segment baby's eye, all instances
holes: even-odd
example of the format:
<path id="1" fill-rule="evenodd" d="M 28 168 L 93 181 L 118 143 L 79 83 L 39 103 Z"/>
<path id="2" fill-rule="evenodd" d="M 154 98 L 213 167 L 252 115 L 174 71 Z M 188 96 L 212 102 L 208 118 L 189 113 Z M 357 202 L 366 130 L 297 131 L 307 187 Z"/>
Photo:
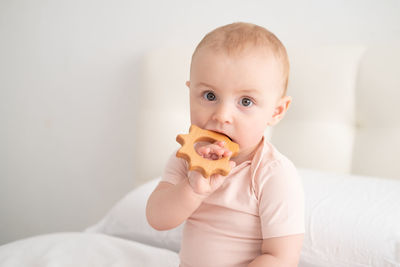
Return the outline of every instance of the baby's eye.
<path id="1" fill-rule="evenodd" d="M 209 91 L 208 91 L 204 93 L 203 96 L 206 100 L 211 101 L 215 101 L 216 97 L 214 93 Z"/>
<path id="2" fill-rule="evenodd" d="M 240 105 L 244 106 L 245 107 L 250 107 L 253 103 L 254 102 L 250 99 L 246 97 L 242 98 L 240 101 Z"/>

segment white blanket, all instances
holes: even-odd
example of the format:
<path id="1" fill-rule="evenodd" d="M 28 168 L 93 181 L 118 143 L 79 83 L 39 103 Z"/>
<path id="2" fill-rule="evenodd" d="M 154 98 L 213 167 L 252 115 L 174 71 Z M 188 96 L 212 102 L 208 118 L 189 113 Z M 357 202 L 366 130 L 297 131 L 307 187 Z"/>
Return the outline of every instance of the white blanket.
<path id="1" fill-rule="evenodd" d="M 159 267 L 177 267 L 179 264 L 179 258 L 177 253 L 166 249 L 157 248 L 131 241 L 96 233 L 59 233 L 53 234 L 38 236 L 14 242 L 0 247 L 0 266 L 5 267 L 78 267 L 104 267 L 109 266 L 122 267 L 126 266 L 133 267 Z"/>

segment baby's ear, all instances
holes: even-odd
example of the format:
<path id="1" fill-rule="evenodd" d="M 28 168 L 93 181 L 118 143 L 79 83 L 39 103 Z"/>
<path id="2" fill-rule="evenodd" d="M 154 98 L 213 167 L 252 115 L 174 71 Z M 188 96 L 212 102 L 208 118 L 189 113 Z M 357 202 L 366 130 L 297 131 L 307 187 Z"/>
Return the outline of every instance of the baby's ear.
<path id="1" fill-rule="evenodd" d="M 268 125 L 272 126 L 277 124 L 282 119 L 289 108 L 290 105 L 292 101 L 292 97 L 290 96 L 283 96 L 278 102 L 273 115 L 270 122 L 269 121 Z"/>
<path id="2" fill-rule="evenodd" d="M 190 81 L 186 81 L 186 85 L 189 89 L 190 87 Z"/>

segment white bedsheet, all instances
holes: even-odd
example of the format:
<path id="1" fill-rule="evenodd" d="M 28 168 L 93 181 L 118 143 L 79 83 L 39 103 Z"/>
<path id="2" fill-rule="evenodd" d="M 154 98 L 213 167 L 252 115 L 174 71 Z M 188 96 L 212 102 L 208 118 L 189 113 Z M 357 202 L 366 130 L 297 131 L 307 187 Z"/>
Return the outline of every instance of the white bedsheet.
<path id="1" fill-rule="evenodd" d="M 400 181 L 314 171 L 303 169 L 299 171 L 304 183 L 306 211 L 306 232 L 299 267 L 400 267 Z M 160 179 L 155 179 L 133 190 L 118 202 L 102 220 L 88 229 L 86 233 L 64 233 L 40 236 L 14 242 L 0 247 L 0 267 L 34 267 L 39 266 L 46 267 L 93 266 L 97 267 L 110 266 L 144 266 L 179 266 L 178 252 L 180 247 L 181 228 L 165 231 L 156 231 L 148 225 L 145 215 L 145 204 L 149 195 Z"/>
<path id="2" fill-rule="evenodd" d="M 396 180 L 381 179 L 370 177 L 329 173 L 307 170 L 300 170 L 304 185 L 306 201 L 306 233 L 302 251 L 300 266 L 317 267 L 323 266 L 350 267 L 400 267 L 400 182 Z"/>
<path id="3" fill-rule="evenodd" d="M 0 246 L 0 267 L 81 267 L 108 267 L 112 266 L 117 267 L 159 267 L 176 267 L 180 264 L 178 254 L 170 250 L 158 248 L 132 241 L 97 233 L 57 233 L 55 234 L 43 235 L 21 240 Z"/>

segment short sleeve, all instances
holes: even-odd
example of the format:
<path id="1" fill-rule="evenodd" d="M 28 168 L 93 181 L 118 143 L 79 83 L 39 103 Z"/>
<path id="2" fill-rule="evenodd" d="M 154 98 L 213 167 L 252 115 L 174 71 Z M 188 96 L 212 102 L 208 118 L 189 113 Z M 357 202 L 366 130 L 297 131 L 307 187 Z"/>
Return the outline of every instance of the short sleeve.
<path id="1" fill-rule="evenodd" d="M 170 157 L 164 169 L 163 175 L 162 176 L 161 181 L 166 182 L 168 182 L 172 184 L 177 184 L 182 180 L 187 178 L 188 171 L 188 167 L 187 163 L 184 159 L 176 157 L 176 150 Z"/>
<path id="2" fill-rule="evenodd" d="M 263 239 L 305 233 L 304 212 L 304 193 L 302 183 L 295 167 L 290 160 L 285 158 L 277 160 L 269 165 L 261 172 L 257 182 L 258 186 L 259 213 L 261 224 Z"/>

